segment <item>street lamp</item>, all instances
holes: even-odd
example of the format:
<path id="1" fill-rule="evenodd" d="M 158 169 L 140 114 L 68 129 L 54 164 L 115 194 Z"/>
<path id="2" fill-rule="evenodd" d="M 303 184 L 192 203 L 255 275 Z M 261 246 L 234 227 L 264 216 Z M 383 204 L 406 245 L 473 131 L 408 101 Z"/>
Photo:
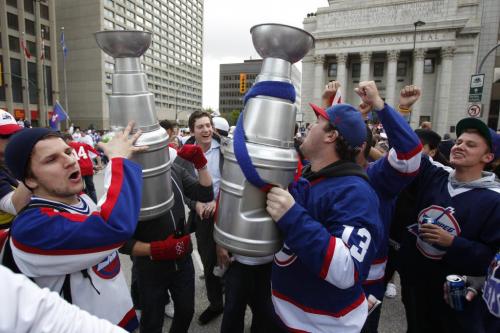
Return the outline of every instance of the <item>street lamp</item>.
<path id="1" fill-rule="evenodd" d="M 414 59 L 416 44 L 416 39 L 417 27 L 422 26 L 424 26 L 426 23 L 420 20 L 417 21 L 413 23 L 414 27 L 413 44 L 412 55 L 411 60 L 412 58 L 412 71 L 410 72 L 411 76 L 411 78 L 410 83 L 413 84 L 413 68 L 415 65 L 413 58 Z"/>

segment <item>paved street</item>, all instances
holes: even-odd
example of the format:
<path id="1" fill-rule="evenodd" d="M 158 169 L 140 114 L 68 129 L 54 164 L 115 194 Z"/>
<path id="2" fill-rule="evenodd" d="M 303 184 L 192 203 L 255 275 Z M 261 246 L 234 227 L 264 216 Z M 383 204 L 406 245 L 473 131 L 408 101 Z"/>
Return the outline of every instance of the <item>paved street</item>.
<path id="1" fill-rule="evenodd" d="M 195 249 L 193 253 L 193 260 L 196 272 L 195 285 L 195 314 L 189 331 L 195 333 L 201 332 L 212 333 L 219 332 L 221 321 L 221 317 L 205 326 L 198 325 L 197 318 L 208 305 L 204 286 L 204 282 L 200 277 L 202 274 L 202 266 L 196 247 L 196 241 L 194 236 L 192 238 Z M 385 299 L 382 308 L 382 312 L 379 330 L 380 333 L 394 333 L 405 332 L 406 326 L 403 307 L 400 298 L 400 294 L 398 289 L 398 297 L 394 299 Z M 127 280 L 130 286 L 130 276 L 131 262 L 128 256 L 121 255 L 122 267 L 126 276 Z M 102 172 L 93 177 L 99 198 L 103 193 L 103 174 Z M 245 318 L 246 324 L 245 332 L 250 332 L 251 313 L 247 308 L 247 313 Z M 170 326 L 171 320 L 166 316 L 164 332 L 168 332 Z"/>

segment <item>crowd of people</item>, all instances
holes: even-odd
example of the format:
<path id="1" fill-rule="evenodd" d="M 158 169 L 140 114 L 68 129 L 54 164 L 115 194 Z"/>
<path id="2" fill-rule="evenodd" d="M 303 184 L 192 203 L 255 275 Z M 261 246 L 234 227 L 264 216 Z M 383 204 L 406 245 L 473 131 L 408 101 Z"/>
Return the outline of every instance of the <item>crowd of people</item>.
<path id="1" fill-rule="evenodd" d="M 272 186 L 267 193 L 266 209 L 281 233 L 284 243 L 278 254 L 255 258 L 234 253 L 213 241 L 214 223 L 224 166 L 224 140 L 230 140 L 230 126 L 224 118 L 201 111 L 191 113 L 188 123 L 191 137 L 180 137 L 175 122 L 159 121 L 168 135 L 174 205 L 168 212 L 151 220 L 138 222 L 141 205 L 142 169 L 129 158 L 149 148 L 133 145 L 142 132 L 133 130 L 133 123 L 114 135 L 71 126 L 65 134 L 42 128 L 22 128 L 8 112 L 0 111 L 0 244 L 2 309 L 0 316 L 0 332 L 118 332 L 125 331 L 163 332 L 166 304 L 173 303 L 174 312 L 169 332 L 188 332 L 195 313 L 195 273 L 192 257 L 194 233 L 203 268 L 208 307 L 195 319 L 203 326 L 222 315 L 220 332 L 243 332 L 247 305 L 252 311 L 251 332 L 378 332 L 383 297 L 395 297 L 394 272 L 399 274 L 408 332 L 500 332 L 500 179 L 500 135 L 477 118 L 464 118 L 457 123 L 455 136 L 433 132 L 431 122 L 423 122 L 419 129 L 412 129 L 404 117 L 421 96 L 420 87 L 407 86 L 401 90 L 397 107 L 385 104 L 374 81 L 360 82 L 355 91 L 361 104 L 332 103 L 341 86 L 333 80 L 324 88 L 321 106 L 310 104 L 318 119 L 301 132 L 296 126 L 296 146 L 300 173 L 287 189 Z M 460 311 L 453 307 L 447 276 L 462 276 L 468 292 Z M 119 251 L 132 257 L 132 283 L 129 290 L 120 265 Z M 98 200 L 92 175 L 104 169 L 105 195 Z"/>

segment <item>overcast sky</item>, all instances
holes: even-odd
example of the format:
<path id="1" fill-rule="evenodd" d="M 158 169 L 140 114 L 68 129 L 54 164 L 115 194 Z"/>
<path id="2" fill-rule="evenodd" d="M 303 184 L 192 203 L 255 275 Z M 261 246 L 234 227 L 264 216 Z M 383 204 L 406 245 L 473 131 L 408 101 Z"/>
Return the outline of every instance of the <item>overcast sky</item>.
<path id="1" fill-rule="evenodd" d="M 249 31 L 252 26 L 263 23 L 280 23 L 294 26 L 299 28 L 303 28 L 302 22 L 308 13 L 315 12 L 317 8 L 328 6 L 328 0 L 204 0 L 204 45 L 203 68 L 203 107 L 207 108 L 218 109 L 219 81 L 219 64 L 224 63 L 233 63 L 240 62 L 251 57 L 255 59 L 260 58 L 254 49 Z"/>

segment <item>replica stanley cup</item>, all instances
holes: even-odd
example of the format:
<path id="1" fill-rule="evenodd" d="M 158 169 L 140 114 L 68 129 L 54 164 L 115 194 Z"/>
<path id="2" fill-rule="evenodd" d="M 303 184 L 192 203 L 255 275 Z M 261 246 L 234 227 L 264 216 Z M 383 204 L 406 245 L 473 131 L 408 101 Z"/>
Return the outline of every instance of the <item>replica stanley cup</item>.
<path id="1" fill-rule="evenodd" d="M 140 216 L 140 220 L 148 220 L 164 214 L 173 206 L 173 195 L 171 179 L 171 164 L 167 144 L 168 136 L 166 132 L 159 124 L 155 110 L 154 95 L 147 90 L 147 78 L 142 69 L 139 57 L 148 49 L 151 43 L 151 33 L 139 31 L 102 31 L 95 34 L 96 42 L 102 50 L 115 59 L 115 69 L 112 79 L 112 93 L 109 97 L 109 109 L 110 125 L 113 130 L 123 129 L 131 121 L 135 122 L 134 131 L 140 129 L 143 133 L 134 145 L 150 147 L 147 151 L 134 154 L 133 160 L 141 165 L 143 169 L 143 179 L 142 202 Z"/>
<path id="2" fill-rule="evenodd" d="M 223 148 L 224 160 L 220 196 L 214 233 L 215 241 L 233 253 L 249 256 L 264 256 L 273 254 L 281 248 L 282 242 L 279 232 L 271 218 L 266 211 L 266 194 L 248 182 L 242 172 L 235 155 L 234 142 L 228 140 Z M 248 100 L 245 106 L 243 120 L 248 153 L 257 172 L 265 182 L 285 187 L 293 181 L 298 159 L 294 144 L 294 128 L 296 120 L 296 107 L 290 100 L 260 95 Z M 274 81 L 291 83 L 291 65 L 303 58 L 314 45 L 314 38 L 303 30 L 288 26 L 276 24 L 263 24 L 252 27 L 251 32 L 254 46 L 263 60 L 262 69 L 255 82 Z"/>

